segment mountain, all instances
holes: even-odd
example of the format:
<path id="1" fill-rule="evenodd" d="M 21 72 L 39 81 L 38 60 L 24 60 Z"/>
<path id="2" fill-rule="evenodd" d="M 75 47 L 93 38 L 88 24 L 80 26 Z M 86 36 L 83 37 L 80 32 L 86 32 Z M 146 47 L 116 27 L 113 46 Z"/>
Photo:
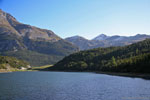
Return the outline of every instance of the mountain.
<path id="1" fill-rule="evenodd" d="M 94 38 L 93 40 L 105 40 L 109 37 L 108 36 L 104 34 L 100 34 L 100 35 Z"/>
<path id="2" fill-rule="evenodd" d="M 75 36 L 71 37 L 64 39 L 70 42 L 75 45 L 76 45 L 82 50 L 86 49 L 90 49 L 94 44 L 95 43 L 91 41 L 80 36 Z"/>
<path id="3" fill-rule="evenodd" d="M 150 35 L 142 34 L 138 34 L 134 36 L 122 36 L 116 35 L 112 36 L 108 36 L 104 34 L 100 34 L 100 35 L 91 40 L 88 40 L 82 37 L 82 38 L 81 40 L 80 36 L 76 37 L 77 38 L 72 37 L 65 39 L 68 41 L 74 44 L 80 48 L 80 50 L 86 50 L 100 47 L 104 47 L 119 46 L 123 46 L 128 45 L 141 41 L 145 40 L 146 38 L 150 38 Z"/>
<path id="4" fill-rule="evenodd" d="M 79 36 L 72 36 L 74 37 L 69 37 L 64 40 L 66 40 L 77 46 L 80 50 L 86 50 L 95 48 L 102 47 L 108 44 L 106 43 L 108 42 L 103 41 L 93 40 L 89 40 L 83 37 Z"/>
<path id="5" fill-rule="evenodd" d="M 91 71 L 116 72 L 122 72 L 141 73 L 150 73 L 150 39 L 146 39 L 146 40 L 136 43 L 126 46 L 121 47 L 117 47 L 99 48 L 90 50 L 82 51 L 70 55 L 66 57 L 62 60 L 55 64 L 53 67 L 49 68 L 49 70 L 53 70 L 74 71 Z"/>
<path id="6" fill-rule="evenodd" d="M 32 26 L 18 22 L 13 16 L 1 10 L 0 11 L 0 51 L 1 55 L 9 56 L 13 56 L 18 58 L 19 59 L 25 60 L 29 62 L 32 65 L 36 66 L 48 64 L 52 64 L 58 61 L 64 57 L 74 52 L 78 51 L 78 48 L 65 40 L 64 40 L 58 36 L 53 32 L 51 30 L 41 29 L 37 27 Z"/>

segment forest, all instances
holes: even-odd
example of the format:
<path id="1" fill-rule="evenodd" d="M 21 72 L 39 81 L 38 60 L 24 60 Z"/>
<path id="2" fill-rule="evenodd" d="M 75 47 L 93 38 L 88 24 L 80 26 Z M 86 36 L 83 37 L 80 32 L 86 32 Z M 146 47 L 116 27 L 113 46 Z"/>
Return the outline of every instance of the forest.
<path id="1" fill-rule="evenodd" d="M 139 73 L 150 73 L 150 39 L 146 39 L 146 40 L 136 43 L 127 46 L 121 47 L 114 47 L 102 48 L 98 48 L 90 50 L 82 51 L 72 54 L 66 57 L 54 65 L 53 67 L 49 68 L 49 70 L 54 70 L 73 71 L 94 71 L 113 72 L 120 72 Z"/>

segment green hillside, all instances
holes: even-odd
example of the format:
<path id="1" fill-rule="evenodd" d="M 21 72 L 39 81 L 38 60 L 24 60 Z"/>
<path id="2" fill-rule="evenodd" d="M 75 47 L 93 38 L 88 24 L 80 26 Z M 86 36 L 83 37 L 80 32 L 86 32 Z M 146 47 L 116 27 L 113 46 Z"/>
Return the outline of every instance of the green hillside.
<path id="1" fill-rule="evenodd" d="M 72 54 L 71 55 L 66 57 L 62 60 L 57 63 L 51 68 L 49 69 L 54 70 L 63 70 L 82 71 L 100 71 L 121 72 L 125 72 L 144 73 L 149 73 L 150 71 L 150 39 L 146 39 L 146 40 L 128 46 L 120 47 L 119 47 L 99 48 L 80 52 Z"/>
<path id="2" fill-rule="evenodd" d="M 13 68 L 20 69 L 21 67 L 25 67 L 25 68 L 29 67 L 29 64 L 27 62 L 20 60 L 17 59 L 13 57 L 1 56 L 0 57 L 0 69 L 6 69 Z"/>
<path id="3" fill-rule="evenodd" d="M 12 56 L 22 60 L 24 60 L 28 62 L 33 66 L 39 66 L 47 64 L 53 64 L 57 61 L 63 58 L 62 56 L 50 55 L 40 53 L 33 51 L 26 50 L 23 50 L 19 51 L 15 51 L 17 52 L 11 51 L 3 52 L 3 55 L 8 56 Z"/>

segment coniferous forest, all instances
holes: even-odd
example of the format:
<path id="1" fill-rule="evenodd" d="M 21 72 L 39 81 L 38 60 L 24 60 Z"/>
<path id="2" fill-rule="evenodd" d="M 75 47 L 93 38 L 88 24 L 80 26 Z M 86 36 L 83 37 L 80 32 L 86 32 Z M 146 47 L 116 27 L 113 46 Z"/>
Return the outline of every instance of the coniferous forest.
<path id="1" fill-rule="evenodd" d="M 55 70 L 74 71 L 94 71 L 113 72 L 122 72 L 141 73 L 150 73 L 150 39 L 146 39 L 146 40 L 137 43 L 122 47 L 117 47 L 99 48 L 85 51 L 81 51 L 77 53 L 72 54 L 66 57 L 62 60 L 57 63 L 52 67 L 51 66 L 50 70 Z"/>

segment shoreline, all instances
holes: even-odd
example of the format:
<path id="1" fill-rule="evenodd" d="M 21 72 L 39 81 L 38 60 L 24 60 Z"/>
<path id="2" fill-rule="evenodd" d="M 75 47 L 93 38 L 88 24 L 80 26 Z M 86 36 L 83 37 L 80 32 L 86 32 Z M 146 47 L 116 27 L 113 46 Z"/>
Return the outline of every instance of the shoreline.
<path id="1" fill-rule="evenodd" d="M 0 69 L 0 73 L 7 73 L 12 72 L 12 71 L 4 69 Z"/>
<path id="2" fill-rule="evenodd" d="M 114 76 L 131 77 L 129 78 L 140 78 L 150 80 L 150 74 L 146 73 L 142 74 L 143 73 L 128 73 L 114 72 L 108 72 L 94 71 L 73 71 L 69 70 L 71 71 L 67 70 L 69 71 L 65 70 L 67 71 L 55 70 L 6 70 L 0 69 L 0 73 L 4 73 L 17 72 L 32 71 L 37 71 L 50 72 L 50 71 L 54 72 L 52 71 L 57 72 L 89 72 L 98 74 L 102 74 Z"/>
<path id="3" fill-rule="evenodd" d="M 26 70 L 14 69 L 8 70 L 4 69 L 0 69 L 0 73 L 6 73 L 17 72 L 30 71 L 32 70 Z"/>
<path id="4" fill-rule="evenodd" d="M 94 71 L 74 71 L 68 70 L 64 71 L 56 70 L 45 70 L 46 71 L 51 71 L 64 72 L 89 72 L 98 74 L 102 74 L 114 76 L 120 76 L 125 77 L 136 78 L 140 78 L 150 80 L 150 74 L 148 73 L 142 73 L 144 74 L 140 73 L 130 73 L 116 72 L 108 72 Z M 41 71 L 45 71 L 43 70 L 41 70 Z"/>
<path id="5" fill-rule="evenodd" d="M 116 76 L 128 77 L 133 78 L 140 78 L 150 80 L 150 74 L 146 73 L 148 74 L 144 73 L 146 74 L 138 73 L 128 73 L 114 72 L 96 72 L 94 73 L 101 74 L 109 75 Z"/>

